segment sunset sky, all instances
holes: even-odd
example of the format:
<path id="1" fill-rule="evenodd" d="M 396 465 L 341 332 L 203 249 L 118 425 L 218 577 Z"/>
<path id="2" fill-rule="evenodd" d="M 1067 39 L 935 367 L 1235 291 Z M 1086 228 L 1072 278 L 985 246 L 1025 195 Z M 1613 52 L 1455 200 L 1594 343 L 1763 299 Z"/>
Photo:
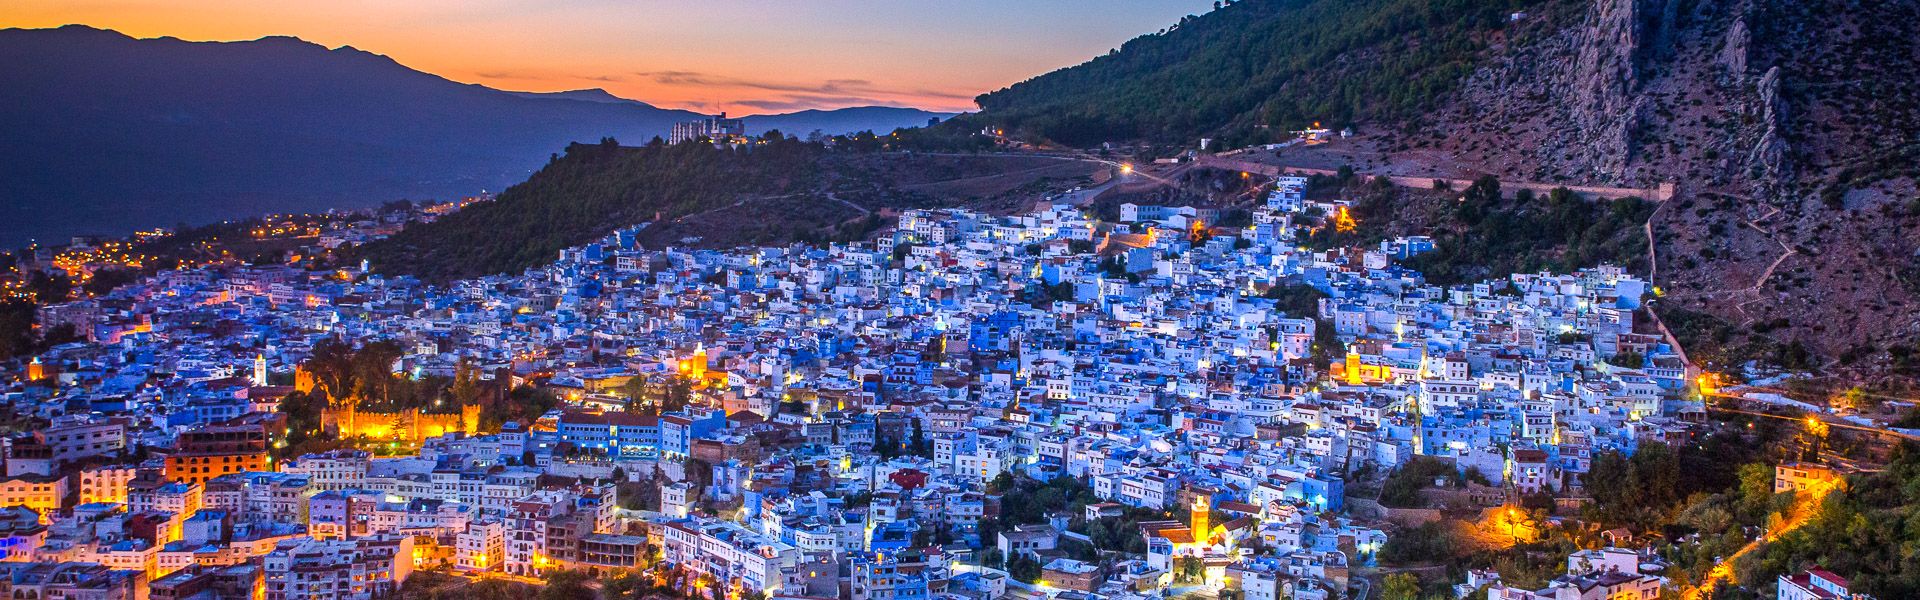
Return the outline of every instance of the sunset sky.
<path id="1" fill-rule="evenodd" d="M 645 0 L 0 0 L 0 27 L 42 28 L 75 23 L 116 30 L 137 37 L 171 36 L 189 40 L 247 40 L 269 35 L 291 35 L 332 47 L 347 45 L 389 56 L 410 67 L 458 80 L 511 90 L 550 91 L 599 87 L 621 96 L 667 107 L 745 114 L 865 105 L 913 106 L 944 111 L 971 110 L 973 96 L 1055 68 L 1079 63 L 1139 35 L 1171 25 L 1184 15 L 1209 11 L 1212 0 L 965 0 L 951 3 L 910 0 L 659 1 Z"/>

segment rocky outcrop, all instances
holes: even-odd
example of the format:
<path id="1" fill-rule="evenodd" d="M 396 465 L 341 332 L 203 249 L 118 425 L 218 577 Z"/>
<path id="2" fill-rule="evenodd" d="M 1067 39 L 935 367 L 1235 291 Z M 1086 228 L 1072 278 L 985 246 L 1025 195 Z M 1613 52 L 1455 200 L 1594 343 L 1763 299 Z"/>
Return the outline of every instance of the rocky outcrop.
<path id="1" fill-rule="evenodd" d="M 1747 70 L 1750 53 L 1751 34 L 1746 24 L 1746 19 L 1742 17 L 1733 21 L 1729 27 L 1720 53 L 1716 62 L 1736 81 L 1744 80 Z"/>
<path id="2" fill-rule="evenodd" d="M 1397 159 L 1520 180 L 1642 187 L 1673 183 L 1683 190 L 1651 228 L 1660 259 L 1659 282 L 1674 293 L 1666 303 L 1724 321 L 1739 335 L 1723 349 L 1804 347 L 1830 360 L 1853 356 L 1864 371 L 1891 359 L 1893 347 L 1920 354 L 1911 332 L 1920 330 L 1920 270 L 1911 241 L 1920 238 L 1920 161 L 1920 43 L 1920 2 L 1859 2 L 1855 0 L 1587 0 L 1551 5 L 1509 28 L 1511 42 L 1489 54 Z"/>
<path id="3" fill-rule="evenodd" d="M 1753 185 L 1756 196 L 1769 196 L 1780 187 L 1790 174 L 1787 162 L 1788 143 L 1784 136 L 1786 113 L 1785 104 L 1780 95 L 1781 68 L 1776 66 L 1769 69 L 1756 85 L 1759 104 L 1762 108 L 1760 121 L 1763 131 L 1759 140 L 1749 153 L 1748 166 L 1753 176 Z"/>
<path id="4" fill-rule="evenodd" d="M 1640 68 L 1648 39 L 1644 11 L 1647 0 L 1603 0 L 1594 4 L 1586 25 L 1574 41 L 1578 53 L 1569 72 L 1569 87 L 1573 92 L 1567 124 L 1586 139 L 1575 140 L 1570 149 L 1577 160 L 1595 171 L 1613 174 L 1624 173 L 1632 157 L 1634 141 L 1644 105 L 1636 93 L 1641 85 Z"/>

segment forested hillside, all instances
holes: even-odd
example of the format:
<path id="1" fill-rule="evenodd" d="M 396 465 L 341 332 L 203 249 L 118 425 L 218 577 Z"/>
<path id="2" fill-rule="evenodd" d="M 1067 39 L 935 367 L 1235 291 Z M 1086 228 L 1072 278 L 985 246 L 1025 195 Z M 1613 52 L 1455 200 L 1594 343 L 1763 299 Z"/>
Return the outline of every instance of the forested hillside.
<path id="1" fill-rule="evenodd" d="M 1319 228 L 1306 242 L 1316 248 L 1371 246 L 1385 239 L 1409 235 L 1429 235 L 1435 239 L 1436 250 L 1407 260 L 1408 266 L 1422 272 L 1430 282 L 1442 285 L 1460 285 L 1542 270 L 1565 272 L 1609 263 L 1642 272 L 1646 267 L 1646 238 L 1640 228 L 1654 208 L 1653 203 L 1634 197 L 1601 202 L 1581 198 L 1562 187 L 1540 196 L 1524 189 L 1503 198 L 1499 181 L 1489 175 L 1463 190 L 1414 190 L 1396 187 L 1384 181 L 1354 179 L 1343 184 L 1342 195 L 1353 200 L 1350 215 L 1357 226 L 1345 233 L 1330 227 Z"/>
<path id="2" fill-rule="evenodd" d="M 813 170 L 807 168 L 823 151 L 819 145 L 790 140 L 763 145 L 750 152 L 725 151 L 706 144 L 651 144 L 641 147 L 622 147 L 610 138 L 598 144 L 573 144 L 525 182 L 509 187 L 492 202 L 477 205 L 430 224 L 408 228 L 393 237 L 357 250 L 353 255 L 391 271 L 411 273 L 431 280 L 467 277 L 522 269 L 554 260 L 558 250 L 602 237 L 616 228 L 653 220 L 656 215 L 671 218 L 723 206 L 746 194 L 778 195 L 809 187 Z"/>
<path id="3" fill-rule="evenodd" d="M 1540 9 L 1548 0 L 1245 0 L 1198 17 L 1190 17 L 1163 32 L 1141 36 L 1106 55 L 978 97 L 988 121 L 1028 135 L 1076 146 L 1136 138 L 1179 140 L 1214 134 L 1247 140 L 1268 138 L 1318 122 L 1338 126 L 1360 119 L 1405 118 L 1430 105 L 1474 69 L 1478 53 L 1506 33 L 1514 12 Z"/>
<path id="4" fill-rule="evenodd" d="M 1850 575 L 1854 591 L 1868 593 L 1877 598 L 1920 598 L 1920 555 L 1915 555 L 1915 541 L 1920 538 L 1920 448 L 1910 444 L 1901 446 L 1884 471 L 1848 476 L 1845 493 L 1832 495 L 1813 507 L 1805 526 L 1785 534 L 1732 566 L 1740 582 L 1762 589 L 1777 575 L 1818 567 Z"/>
<path id="5" fill-rule="evenodd" d="M 414 275 L 435 281 L 517 271 L 554 261 L 559 250 L 597 240 L 618 228 L 647 223 L 638 240 L 647 247 L 682 246 L 723 247 L 862 239 L 887 224 L 882 210 L 957 205 L 998 212 L 1017 210 L 1050 193 L 1094 182 L 1111 168 L 1103 162 L 1041 156 L 891 152 L 870 134 L 836 138 L 833 148 L 773 132 L 761 143 L 735 149 L 695 143 L 626 147 L 611 139 L 595 144 L 573 144 L 525 182 L 509 188 L 491 202 L 479 203 L 432 223 L 412 226 L 389 238 L 346 252 L 348 260 L 368 259 L 379 272 Z"/>

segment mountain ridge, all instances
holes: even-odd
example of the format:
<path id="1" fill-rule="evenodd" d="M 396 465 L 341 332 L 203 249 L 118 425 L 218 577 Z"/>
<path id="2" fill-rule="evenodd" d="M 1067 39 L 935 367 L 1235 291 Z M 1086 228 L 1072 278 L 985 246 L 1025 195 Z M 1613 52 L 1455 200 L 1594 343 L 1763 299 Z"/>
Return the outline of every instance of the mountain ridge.
<path id="1" fill-rule="evenodd" d="M 655 107 L 641 102 L 590 102 L 574 97 L 530 97 L 415 70 L 387 56 L 347 46 L 333 48 L 285 35 L 224 43 L 136 37 L 108 29 L 71 25 L 53 29 L 0 29 L 0 129 L 10 132 L 0 143 L 0 210 L 16 217 L 0 227 L 0 247 L 19 247 L 31 239 L 57 243 L 72 235 L 122 235 L 134 229 L 209 222 L 258 214 L 366 207 L 401 198 L 449 198 L 502 189 L 524 179 L 570 143 L 613 137 L 636 140 L 667 135 L 673 123 L 701 118 L 699 113 Z"/>
<path id="2" fill-rule="evenodd" d="M 860 131 L 889 132 L 898 128 L 926 125 L 929 119 L 937 121 L 953 117 L 956 113 L 937 112 L 911 107 L 874 105 L 824 109 L 807 109 L 783 113 L 734 115 L 744 123 L 748 134 L 758 136 L 770 130 L 778 130 L 803 137 L 817 129 L 827 135 L 853 134 Z M 509 93 L 532 98 L 552 98 L 615 104 L 633 104 L 654 107 L 648 103 L 619 96 L 599 87 L 551 92 L 534 92 L 518 91 Z M 794 126 L 808 127 L 803 131 L 795 131 Z"/>

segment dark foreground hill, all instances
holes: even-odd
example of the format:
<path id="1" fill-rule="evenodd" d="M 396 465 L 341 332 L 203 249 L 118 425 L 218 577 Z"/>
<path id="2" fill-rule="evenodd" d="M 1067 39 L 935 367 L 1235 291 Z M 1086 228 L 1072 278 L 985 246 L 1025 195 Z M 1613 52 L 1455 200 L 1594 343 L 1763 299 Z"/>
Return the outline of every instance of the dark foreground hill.
<path id="1" fill-rule="evenodd" d="M 791 138 L 738 150 L 697 143 L 624 147 L 610 140 L 599 144 L 574 144 L 523 183 L 512 186 L 491 202 L 479 203 L 435 222 L 409 227 L 392 237 L 349 251 L 350 260 L 367 259 L 380 272 L 417 275 L 431 282 L 516 271 L 552 262 L 559 250 L 596 240 L 619 228 L 648 222 L 638 241 L 650 247 L 681 246 L 727 247 L 746 244 L 841 241 L 863 238 L 886 223 L 881 213 L 904 208 L 961 205 L 987 210 L 1013 210 L 1052 191 L 1092 183 L 1107 176 L 1109 167 L 1099 162 L 1024 155 L 904 153 L 835 149 Z"/>
<path id="2" fill-rule="evenodd" d="M 22 246 L 30 239 L 58 242 L 74 234 L 123 234 L 137 228 L 204 222 L 270 212 L 302 212 L 370 206 L 401 198 L 449 198 L 498 189 L 523 180 L 567 143 L 608 137 L 644 141 L 698 115 L 588 91 L 526 95 L 447 80 L 350 47 L 331 49 L 293 38 L 275 37 L 232 43 L 188 42 L 170 38 L 136 39 L 111 31 L 73 26 L 44 30 L 0 29 L 0 171 L 0 247 Z M 853 110 L 783 118 L 782 129 L 842 133 L 840 125 L 924 125 L 924 115 Z"/>

